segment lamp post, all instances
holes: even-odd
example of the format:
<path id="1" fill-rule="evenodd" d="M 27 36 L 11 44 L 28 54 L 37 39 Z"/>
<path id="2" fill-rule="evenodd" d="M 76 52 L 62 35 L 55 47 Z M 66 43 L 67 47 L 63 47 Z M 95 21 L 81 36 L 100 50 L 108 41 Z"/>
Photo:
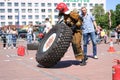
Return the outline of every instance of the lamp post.
<path id="1" fill-rule="evenodd" d="M 109 38 L 111 38 L 110 29 L 112 25 L 111 20 L 111 12 L 109 10 L 108 15 L 109 20 L 108 18 L 109 22 Z"/>

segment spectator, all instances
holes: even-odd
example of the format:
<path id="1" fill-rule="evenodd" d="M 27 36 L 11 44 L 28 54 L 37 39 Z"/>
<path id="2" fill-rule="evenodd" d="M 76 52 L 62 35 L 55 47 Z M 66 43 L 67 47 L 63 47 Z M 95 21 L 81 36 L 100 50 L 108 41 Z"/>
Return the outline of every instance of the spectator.
<path id="1" fill-rule="evenodd" d="M 7 40 L 6 37 L 6 30 L 7 30 L 4 26 L 1 30 L 2 32 L 1 36 L 3 43 L 3 48 L 6 49 Z"/>
<path id="2" fill-rule="evenodd" d="M 93 57 L 94 59 L 98 59 L 97 55 L 97 51 L 96 40 L 96 36 L 94 27 L 94 25 L 97 31 L 97 28 L 98 30 L 97 25 L 95 21 L 95 18 L 91 15 L 93 14 L 88 14 L 87 11 L 86 7 L 82 7 L 81 10 L 82 14 L 81 12 L 81 16 L 83 19 L 83 26 L 82 24 L 83 38 L 84 44 L 83 45 L 84 57 L 86 57 L 82 60 L 82 64 L 86 65 L 84 64 L 86 64 L 87 56 L 87 43 L 89 42 L 87 42 L 90 36 L 91 42 L 92 40 L 93 50 Z"/>
<path id="3" fill-rule="evenodd" d="M 116 29 L 117 33 L 118 40 L 117 41 L 119 44 L 120 40 L 120 24 L 119 24 Z"/>
<path id="4" fill-rule="evenodd" d="M 27 42 L 28 44 L 32 42 L 32 38 L 34 37 L 32 37 L 33 31 L 33 26 L 31 22 L 28 26 L 27 35 Z"/>
<path id="5" fill-rule="evenodd" d="M 49 18 L 46 18 L 45 21 L 45 26 L 44 33 L 48 33 L 52 27 L 51 22 L 50 24 Z"/>
<path id="6" fill-rule="evenodd" d="M 12 30 L 10 26 L 8 26 L 7 29 L 7 37 L 6 35 L 7 41 L 8 48 L 9 50 L 12 46 Z"/>
<path id="7" fill-rule="evenodd" d="M 15 26 L 14 28 L 13 26 L 12 32 L 12 36 L 13 46 L 14 50 L 16 47 L 16 42 L 18 33 Z"/>

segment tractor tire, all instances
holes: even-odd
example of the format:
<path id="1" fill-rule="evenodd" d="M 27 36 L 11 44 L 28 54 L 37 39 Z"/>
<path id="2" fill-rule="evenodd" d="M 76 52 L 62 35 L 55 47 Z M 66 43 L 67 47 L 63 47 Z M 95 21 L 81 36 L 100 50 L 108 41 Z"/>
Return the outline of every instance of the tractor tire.
<path id="1" fill-rule="evenodd" d="M 41 42 L 40 46 L 38 48 L 36 55 L 36 61 L 42 66 L 47 68 L 52 67 L 56 64 L 58 64 L 56 63 L 62 59 L 60 58 L 62 58 L 69 47 L 72 39 L 72 30 L 66 25 L 62 23 L 63 24 L 56 24 L 44 37 Z"/>
<path id="2" fill-rule="evenodd" d="M 38 50 L 38 47 L 40 43 L 38 42 L 33 42 L 29 44 L 27 44 L 27 50 Z"/>

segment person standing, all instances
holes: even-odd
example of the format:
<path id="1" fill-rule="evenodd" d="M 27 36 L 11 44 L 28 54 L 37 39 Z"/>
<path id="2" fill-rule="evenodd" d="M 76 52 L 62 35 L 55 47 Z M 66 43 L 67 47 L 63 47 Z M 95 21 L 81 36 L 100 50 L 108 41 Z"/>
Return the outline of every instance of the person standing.
<path id="1" fill-rule="evenodd" d="M 7 35 L 6 30 L 7 30 L 6 27 L 4 27 L 0 30 L 2 30 L 2 35 L 1 36 L 3 43 L 3 48 L 6 49 L 7 40 L 6 37 L 6 33 Z"/>
<path id="2" fill-rule="evenodd" d="M 13 46 L 14 50 L 16 48 L 16 44 L 18 32 L 17 33 L 16 27 L 13 27 L 12 30 L 12 36 Z"/>
<path id="3" fill-rule="evenodd" d="M 67 26 L 71 28 L 73 36 L 72 34 L 72 46 L 74 54 L 76 60 L 81 61 L 84 57 L 82 48 L 81 44 L 82 34 L 81 26 L 82 24 L 82 20 L 80 16 L 79 15 L 78 9 L 74 8 L 72 11 L 68 9 L 67 5 L 64 3 L 59 3 L 56 7 L 57 10 L 59 10 L 58 21 L 58 23 L 60 23 L 64 22 Z"/>
<path id="4" fill-rule="evenodd" d="M 96 38 L 96 34 L 95 33 L 98 28 L 97 29 L 97 25 L 95 19 L 92 14 L 88 14 L 87 11 L 86 7 L 82 7 L 81 9 L 81 13 L 80 16 L 82 17 L 83 21 L 82 27 L 83 37 L 83 44 L 84 42 L 83 46 L 84 56 L 86 58 L 83 59 L 81 64 L 84 65 L 86 65 L 87 55 L 87 42 L 89 38 L 89 36 L 92 42 L 93 48 L 93 57 L 94 59 L 98 59 L 97 54 Z"/>
<path id="5" fill-rule="evenodd" d="M 33 26 L 31 22 L 28 26 L 27 35 L 27 42 L 28 44 L 32 42 L 32 38 L 34 37 L 32 37 L 33 31 Z"/>
<path id="6" fill-rule="evenodd" d="M 51 22 L 50 24 L 49 18 L 46 18 L 45 21 L 45 28 L 43 32 L 47 34 L 50 30 L 52 27 Z"/>

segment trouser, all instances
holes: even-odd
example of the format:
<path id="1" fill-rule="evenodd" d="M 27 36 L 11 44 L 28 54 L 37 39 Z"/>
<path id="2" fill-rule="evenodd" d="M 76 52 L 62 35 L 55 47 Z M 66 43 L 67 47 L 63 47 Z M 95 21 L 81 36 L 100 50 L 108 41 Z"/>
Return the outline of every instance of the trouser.
<path id="1" fill-rule="evenodd" d="M 16 35 L 13 34 L 12 37 L 13 42 L 13 46 L 16 47 L 16 42 L 17 38 Z"/>
<path id="2" fill-rule="evenodd" d="M 82 46 L 81 46 L 82 32 L 81 30 L 77 30 L 73 35 L 72 43 L 72 47 L 74 52 L 75 58 L 78 60 L 82 60 L 84 58 L 83 53 Z"/>
<path id="3" fill-rule="evenodd" d="M 3 43 L 3 47 L 6 47 L 6 42 L 7 44 L 6 37 L 2 37 Z"/>
<path id="4" fill-rule="evenodd" d="M 87 45 L 89 37 L 91 38 L 93 47 L 93 56 L 97 55 L 97 51 L 96 38 L 95 32 L 90 32 L 92 33 L 85 33 L 83 34 L 83 38 L 84 46 L 83 44 L 84 55 L 87 55 Z"/>

